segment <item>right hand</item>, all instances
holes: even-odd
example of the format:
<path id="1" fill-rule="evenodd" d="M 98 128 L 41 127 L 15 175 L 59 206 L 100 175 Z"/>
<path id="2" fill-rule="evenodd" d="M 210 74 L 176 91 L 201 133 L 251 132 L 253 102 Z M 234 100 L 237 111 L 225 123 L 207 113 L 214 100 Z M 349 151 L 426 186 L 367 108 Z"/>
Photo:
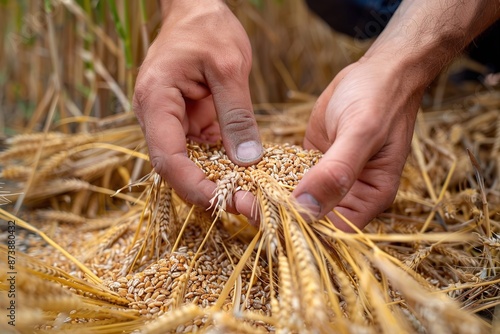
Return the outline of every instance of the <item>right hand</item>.
<path id="1" fill-rule="evenodd" d="M 238 20 L 221 0 L 183 1 L 165 1 L 162 29 L 150 48 L 138 74 L 133 103 L 135 112 L 146 139 L 152 166 L 183 199 L 204 208 L 210 207 L 209 200 L 214 196 L 215 184 L 207 179 L 202 171 L 186 156 L 186 136 L 198 141 L 213 142 L 221 138 L 229 158 L 241 167 L 257 163 L 262 158 L 262 146 L 252 108 L 248 80 L 251 67 L 252 52 L 248 36 Z M 228 208 L 230 212 L 243 214 L 250 218 L 253 197 L 237 194 L 233 197 L 235 206 Z"/>

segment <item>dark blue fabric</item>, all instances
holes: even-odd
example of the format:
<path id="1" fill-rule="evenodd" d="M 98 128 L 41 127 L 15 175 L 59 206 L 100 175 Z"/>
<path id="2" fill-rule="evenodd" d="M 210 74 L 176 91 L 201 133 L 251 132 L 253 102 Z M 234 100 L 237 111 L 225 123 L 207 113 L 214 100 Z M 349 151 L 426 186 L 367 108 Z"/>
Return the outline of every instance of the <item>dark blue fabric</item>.
<path id="1" fill-rule="evenodd" d="M 311 10 L 319 16 L 335 30 L 358 39 L 364 39 L 373 38 L 379 35 L 385 27 L 401 2 L 403 0 L 306 0 L 307 3 Z M 469 57 L 487 66 L 489 72 L 500 72 L 500 19 L 472 43 L 467 49 Z"/>
<path id="2" fill-rule="evenodd" d="M 375 37 L 381 33 L 398 7 L 402 0 L 306 0 L 308 7 L 332 27 L 336 31 L 349 35 L 358 39 L 366 39 Z"/>
<path id="3" fill-rule="evenodd" d="M 351 0 L 351 2 L 356 4 L 362 7 L 373 10 L 379 13 L 388 13 L 393 14 L 401 2 L 403 0 L 388 1 L 390 0 Z"/>

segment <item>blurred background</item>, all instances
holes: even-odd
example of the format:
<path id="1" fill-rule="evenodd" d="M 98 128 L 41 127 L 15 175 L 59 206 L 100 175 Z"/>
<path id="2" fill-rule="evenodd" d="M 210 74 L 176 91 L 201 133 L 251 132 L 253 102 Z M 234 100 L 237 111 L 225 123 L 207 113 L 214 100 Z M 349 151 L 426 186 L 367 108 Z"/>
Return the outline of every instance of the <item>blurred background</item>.
<path id="1" fill-rule="evenodd" d="M 113 0 L 16 1 L 2 0 L 0 4 L 0 131 L 3 136 L 42 130 L 48 115 L 53 114 L 51 123 L 54 130 L 66 132 L 76 130 L 68 122 L 58 123 L 61 119 L 68 117 L 78 118 L 77 123 L 86 128 L 93 119 L 129 110 L 137 70 L 158 30 L 161 20 L 158 1 L 152 0 L 141 0 L 135 1 Z M 304 2 L 300 0 L 273 1 L 241 0 L 228 3 L 247 31 L 251 40 L 254 54 L 253 69 L 250 80 L 252 96 L 257 109 L 271 107 L 265 104 L 313 100 L 340 69 L 360 56 L 366 43 L 353 43 L 352 39 L 332 32 L 330 28 L 309 12 Z"/>
<path id="2" fill-rule="evenodd" d="M 131 102 L 137 71 L 161 23 L 158 0 L 120 0 L 0 0 L 0 136 L 4 138 L 15 134 L 51 130 L 67 133 L 90 130 L 94 124 L 104 117 L 131 111 Z M 334 31 L 310 11 L 303 0 L 229 0 L 228 4 L 242 23 L 250 38 L 253 49 L 253 67 L 250 78 L 251 92 L 255 110 L 261 126 L 275 121 L 286 111 L 275 134 L 286 136 L 289 132 L 296 142 L 305 129 L 307 118 L 316 98 L 340 69 L 360 58 L 370 44 L 370 40 L 357 40 Z M 425 108 L 440 108 L 442 103 L 451 97 L 460 97 L 488 88 L 483 85 L 457 85 L 448 79 L 455 68 L 465 66 L 478 71 L 482 70 L 481 65 L 461 57 L 435 82 L 424 99 Z"/>

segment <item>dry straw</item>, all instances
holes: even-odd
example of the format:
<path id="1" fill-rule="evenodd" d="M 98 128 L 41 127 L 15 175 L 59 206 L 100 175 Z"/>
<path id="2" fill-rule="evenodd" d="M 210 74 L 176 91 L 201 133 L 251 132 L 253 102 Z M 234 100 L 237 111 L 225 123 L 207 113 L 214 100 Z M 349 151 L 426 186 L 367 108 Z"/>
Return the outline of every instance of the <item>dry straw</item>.
<path id="1" fill-rule="evenodd" d="M 220 145 L 187 144 L 188 155 L 217 185 L 210 213 L 184 204 L 160 177 L 152 172 L 101 203 L 109 203 L 108 218 L 100 214 L 99 204 L 92 217 L 87 216 L 78 201 L 91 198 L 104 182 L 109 186 L 123 182 L 118 165 L 110 165 L 118 176 L 114 181 L 104 173 L 83 182 L 84 161 L 103 152 L 111 158 L 130 160 L 144 157 L 135 151 L 120 149 L 124 137 L 135 132 L 128 126 L 116 129 L 114 136 L 87 133 L 85 144 L 73 146 L 59 163 L 78 166 L 64 174 L 46 169 L 45 187 L 36 196 L 52 208 L 39 211 L 31 225 L 2 211 L 5 219 L 15 219 L 35 234 L 22 232 L 29 246 L 17 263 L 23 284 L 18 285 L 19 294 L 29 295 L 33 285 L 47 291 L 44 298 L 32 296 L 19 307 L 29 319 L 19 330 L 60 331 L 72 330 L 108 333 L 135 331 L 144 333 L 205 331 L 272 332 L 348 333 L 365 332 L 421 332 L 482 333 L 491 328 L 489 315 L 500 302 L 498 292 L 498 243 L 499 224 L 493 219 L 499 208 L 494 186 L 485 182 L 493 178 L 480 172 L 481 164 L 476 162 L 476 176 L 469 179 L 472 188 L 480 175 L 484 183 L 475 190 L 453 182 L 450 171 L 456 163 L 455 150 L 438 132 L 448 125 L 441 121 L 424 141 L 420 126 L 433 123 L 419 123 L 417 143 L 405 169 L 399 195 L 392 209 L 371 224 L 365 232 L 343 233 L 326 220 L 306 222 L 289 195 L 304 173 L 320 160 L 321 153 L 286 144 L 266 144 L 264 157 L 258 165 L 243 168 L 232 164 Z M 255 194 L 260 226 L 255 233 L 245 221 L 222 212 L 233 193 L 239 190 L 246 190 Z M 13 160 L 29 166 L 30 154 L 15 156 L 4 154 L 1 162 L 7 166 Z M 424 169 L 430 177 L 426 184 L 408 177 Z M 30 142 L 14 137 L 6 153 Z M 488 211 L 484 211 L 480 193 L 488 200 Z M 449 153 L 449 159 L 434 160 L 444 152 Z M 485 213 L 489 214 L 489 229 L 483 228 L 486 223 Z M 471 114 L 462 126 L 475 121 Z M 129 146 L 141 147 L 139 138 Z M 49 298 L 55 309 L 45 307 Z M 35 238 L 36 233 L 51 245 Z M 57 197 L 52 189 L 62 189 Z M 60 187 L 74 182 L 74 187 Z M 71 316 L 62 320 L 64 312 Z"/>

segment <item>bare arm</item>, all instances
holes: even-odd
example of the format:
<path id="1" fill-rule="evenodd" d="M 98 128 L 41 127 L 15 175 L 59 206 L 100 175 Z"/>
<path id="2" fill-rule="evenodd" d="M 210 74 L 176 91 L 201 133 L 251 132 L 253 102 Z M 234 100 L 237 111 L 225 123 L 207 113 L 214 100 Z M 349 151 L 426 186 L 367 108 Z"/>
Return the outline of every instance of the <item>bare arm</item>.
<path id="1" fill-rule="evenodd" d="M 414 78 L 415 82 L 429 83 L 438 75 L 440 71 L 476 37 L 489 26 L 500 18 L 500 0 L 477 0 L 473 1 L 461 0 L 407 0 L 402 2 L 400 6 L 384 31 L 365 55 L 366 58 L 375 57 L 389 57 L 405 66 L 409 71 L 413 70 L 418 76 Z"/>

